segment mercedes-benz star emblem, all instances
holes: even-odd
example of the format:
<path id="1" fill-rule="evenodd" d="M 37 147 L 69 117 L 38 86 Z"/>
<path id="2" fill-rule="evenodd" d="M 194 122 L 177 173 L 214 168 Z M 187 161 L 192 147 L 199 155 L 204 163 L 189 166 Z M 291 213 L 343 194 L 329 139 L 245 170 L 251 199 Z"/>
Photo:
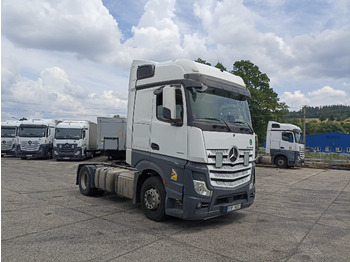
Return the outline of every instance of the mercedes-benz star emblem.
<path id="1" fill-rule="evenodd" d="M 235 162 L 237 160 L 239 153 L 238 154 L 238 149 L 236 147 L 232 147 L 229 151 L 229 152 L 228 156 L 231 162 Z"/>

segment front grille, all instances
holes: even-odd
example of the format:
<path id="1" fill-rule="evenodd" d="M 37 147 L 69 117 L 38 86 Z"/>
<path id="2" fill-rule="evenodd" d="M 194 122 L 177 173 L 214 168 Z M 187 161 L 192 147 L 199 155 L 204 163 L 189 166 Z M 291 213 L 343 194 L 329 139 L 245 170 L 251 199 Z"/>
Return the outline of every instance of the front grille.
<path id="1" fill-rule="evenodd" d="M 251 172 L 254 159 L 253 154 L 253 150 L 245 149 L 238 149 L 239 152 L 237 160 L 233 162 L 231 162 L 228 156 L 230 150 L 207 150 L 208 158 L 208 167 L 211 185 L 214 186 L 228 188 L 234 188 L 242 185 L 250 181 L 251 177 Z M 216 167 L 216 157 L 217 153 L 222 154 L 222 167 Z M 247 166 L 244 165 L 244 156 L 246 151 L 249 155 L 249 162 Z"/>
<path id="2" fill-rule="evenodd" d="M 21 145 L 21 150 L 26 151 L 38 151 L 40 146 L 40 142 L 38 141 L 23 141 L 22 143 L 21 141 L 20 147 Z"/>
<path id="3" fill-rule="evenodd" d="M 12 149 L 13 142 L 11 141 L 6 141 L 6 143 L 2 142 L 1 145 L 1 150 L 3 151 L 7 151 Z"/>
<path id="4" fill-rule="evenodd" d="M 74 154 L 76 147 L 77 149 L 77 144 L 70 144 L 67 143 L 63 144 L 57 144 L 58 149 L 60 153 L 70 154 Z"/>

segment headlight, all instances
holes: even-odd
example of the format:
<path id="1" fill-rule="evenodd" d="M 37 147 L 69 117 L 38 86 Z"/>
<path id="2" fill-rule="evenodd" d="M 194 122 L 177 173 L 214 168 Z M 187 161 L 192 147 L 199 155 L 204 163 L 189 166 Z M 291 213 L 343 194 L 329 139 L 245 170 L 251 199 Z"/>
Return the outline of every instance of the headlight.
<path id="1" fill-rule="evenodd" d="M 75 153 L 76 156 L 80 155 L 80 151 L 78 151 L 76 152 Z"/>
<path id="2" fill-rule="evenodd" d="M 210 190 L 206 187 L 206 183 L 204 181 L 194 180 L 193 179 L 194 184 L 194 188 L 195 192 L 201 195 L 206 196 L 210 196 L 212 195 L 212 191 Z"/>

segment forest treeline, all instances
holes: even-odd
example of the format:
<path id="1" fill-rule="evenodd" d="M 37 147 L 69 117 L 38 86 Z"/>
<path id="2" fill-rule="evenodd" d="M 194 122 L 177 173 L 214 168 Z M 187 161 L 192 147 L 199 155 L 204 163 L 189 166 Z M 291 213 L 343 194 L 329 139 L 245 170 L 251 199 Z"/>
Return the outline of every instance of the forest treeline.
<path id="1" fill-rule="evenodd" d="M 314 107 L 306 106 L 306 118 L 317 118 L 321 121 L 326 121 L 324 120 L 328 119 L 332 121 L 336 120 L 337 121 L 343 121 L 350 117 L 350 106 L 342 105 L 332 105 L 330 106 L 326 106 Z M 303 118 L 304 112 L 302 108 L 301 110 L 297 111 L 291 111 L 287 114 L 286 118 L 288 119 L 297 118 Z"/>

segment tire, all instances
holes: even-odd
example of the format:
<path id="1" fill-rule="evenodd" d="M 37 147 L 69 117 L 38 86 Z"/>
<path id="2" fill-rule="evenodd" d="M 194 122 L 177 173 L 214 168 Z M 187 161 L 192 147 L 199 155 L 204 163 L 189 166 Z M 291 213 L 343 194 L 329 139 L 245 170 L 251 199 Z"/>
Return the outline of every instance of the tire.
<path id="1" fill-rule="evenodd" d="M 46 158 L 48 159 L 52 159 L 53 157 L 52 149 L 48 149 L 48 150 Z"/>
<path id="2" fill-rule="evenodd" d="M 143 212 L 148 219 L 158 222 L 164 220 L 166 216 L 165 213 L 165 192 L 163 184 L 160 178 L 154 176 L 147 179 L 143 184 L 141 188 L 141 204 Z"/>
<path id="3" fill-rule="evenodd" d="M 287 168 L 288 166 L 287 158 L 283 156 L 278 156 L 275 160 L 275 165 L 279 168 Z"/>
<path id="4" fill-rule="evenodd" d="M 81 194 L 87 196 L 93 196 L 97 194 L 98 190 L 97 188 L 92 188 L 91 185 L 91 173 L 89 169 L 85 166 L 83 166 L 80 171 L 79 174 L 78 180 L 79 188 Z"/>

